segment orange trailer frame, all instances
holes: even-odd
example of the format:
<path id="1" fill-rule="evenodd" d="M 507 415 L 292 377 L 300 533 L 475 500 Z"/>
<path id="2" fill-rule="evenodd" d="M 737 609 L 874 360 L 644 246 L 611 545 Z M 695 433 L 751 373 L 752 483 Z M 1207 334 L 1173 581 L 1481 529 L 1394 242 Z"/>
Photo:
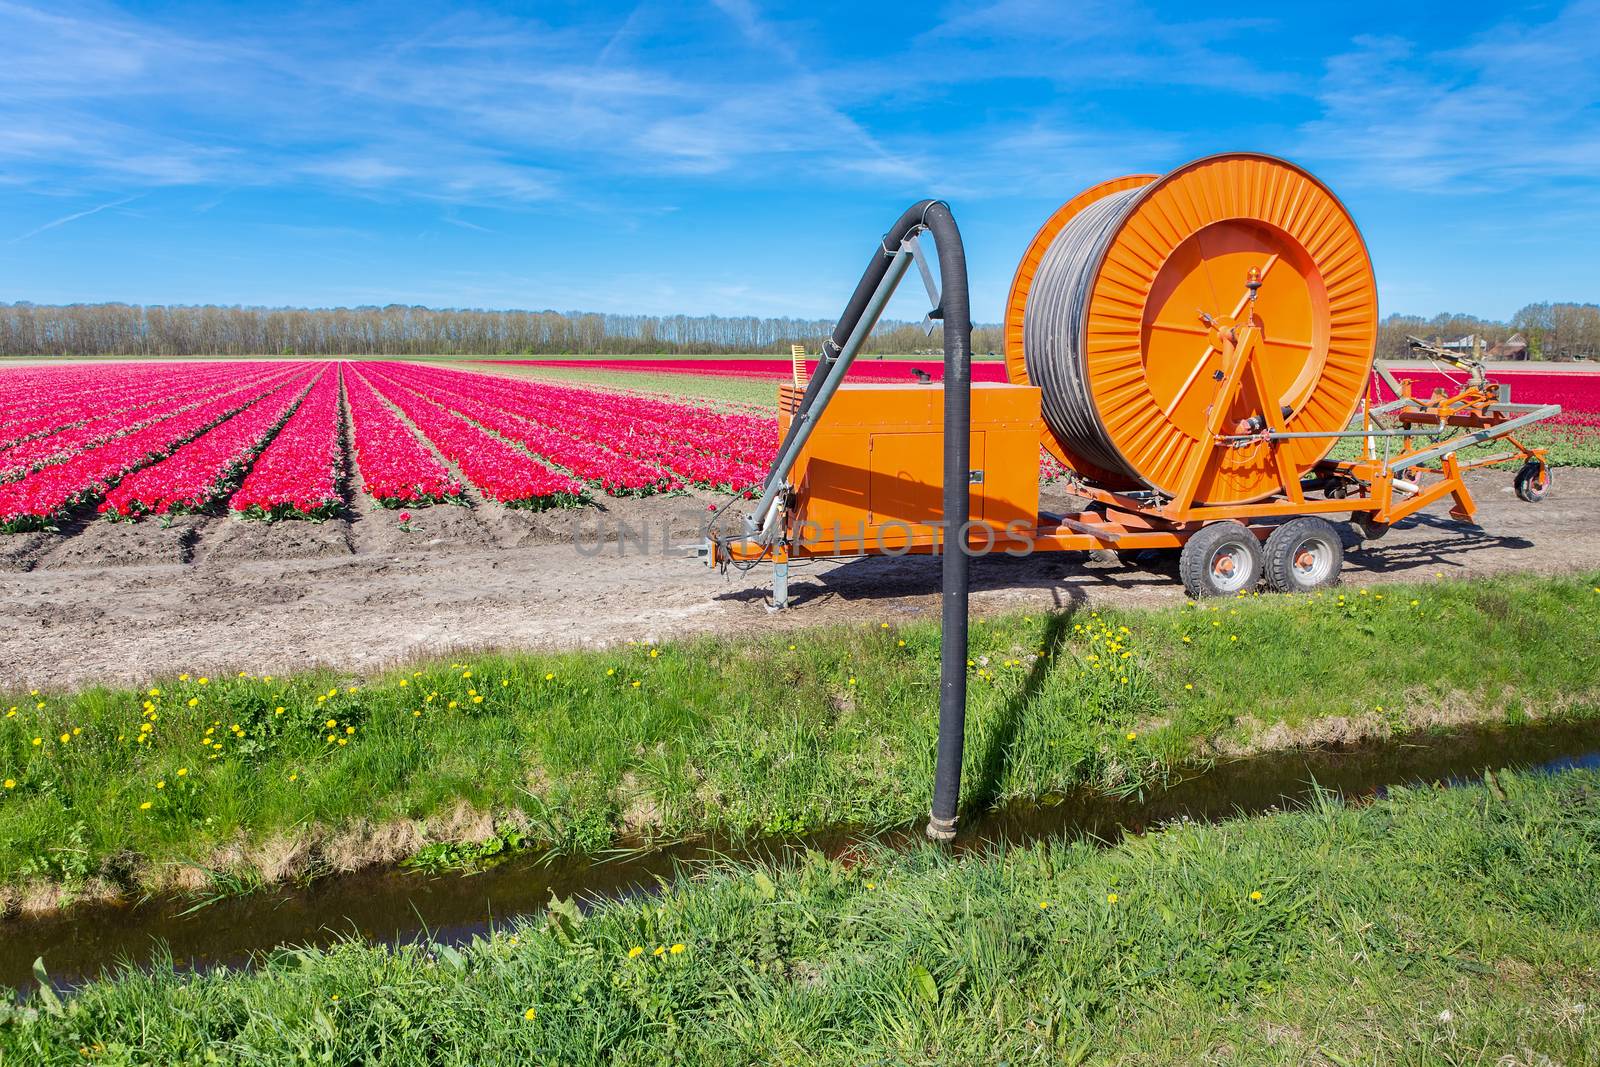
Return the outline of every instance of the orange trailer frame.
<path id="1" fill-rule="evenodd" d="M 1264 542 L 1282 521 L 1299 516 L 1349 516 L 1369 539 L 1381 536 L 1391 525 L 1449 496 L 1452 518 L 1471 524 L 1477 509 L 1463 477 L 1466 471 L 1521 460 L 1517 491 L 1525 500 L 1541 497 L 1550 480 L 1545 449 L 1528 446 L 1515 436 L 1516 430 L 1560 412 L 1559 405 L 1512 404 L 1507 386 L 1487 379 L 1480 368 L 1453 394 L 1440 389 L 1424 400 L 1412 395 L 1411 383 L 1377 367 L 1372 381 L 1386 383 L 1398 398 L 1378 406 L 1361 405 L 1360 427 L 1315 436 L 1360 438 L 1363 448 L 1359 459 L 1318 461 L 1312 478 L 1286 477 L 1283 491 L 1251 504 L 1196 504 L 1193 489 L 1230 448 L 1263 448 L 1277 460 L 1284 442 L 1297 439 L 1264 404 L 1267 425 L 1256 433 L 1233 433 L 1213 417 L 1174 494 L 1111 491 L 1068 473 L 1073 493 L 1092 502 L 1090 508 L 1066 515 L 1039 511 L 1038 389 L 1025 384 L 973 384 L 972 510 L 965 541 L 974 554 L 1183 548 L 1198 530 L 1218 520 L 1235 520 Z M 712 534 L 703 550 L 712 566 L 774 564 L 773 608 L 787 606 L 788 563 L 798 560 L 938 553 L 947 539 L 940 516 L 943 388 L 932 383 L 907 385 L 844 385 L 837 390 L 783 484 L 776 536 Z M 1216 337 L 1226 369 L 1213 410 L 1226 413 L 1232 397 L 1255 373 L 1254 326 L 1246 325 Z M 1462 448 L 1504 438 L 1512 450 L 1466 463 L 1456 456 Z M 801 395 L 797 386 L 786 384 L 780 389 L 780 440 L 787 431 Z"/>

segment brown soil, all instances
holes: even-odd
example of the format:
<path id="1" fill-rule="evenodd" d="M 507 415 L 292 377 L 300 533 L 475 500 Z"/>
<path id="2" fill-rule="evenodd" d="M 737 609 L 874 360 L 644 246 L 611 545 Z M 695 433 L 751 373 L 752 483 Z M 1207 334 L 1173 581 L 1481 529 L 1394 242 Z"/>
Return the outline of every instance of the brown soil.
<path id="1" fill-rule="evenodd" d="M 602 507 L 531 513 L 490 505 L 413 508 L 409 532 L 400 529 L 398 513 L 374 507 L 360 494 L 349 515 L 323 522 L 252 523 L 229 516 L 131 524 L 92 520 L 60 533 L 0 535 L 0 688 L 139 681 L 169 672 L 239 670 L 279 673 L 317 663 L 359 672 L 414 657 L 493 647 L 576 646 L 707 631 L 761 632 L 828 621 L 937 616 L 940 564 L 929 557 L 879 558 L 795 568 L 792 609 L 774 616 L 765 609 L 771 568 L 718 576 L 675 547 L 692 545 L 711 495 L 609 500 Z M 1479 527 L 1460 526 L 1446 516 L 1444 504 L 1351 551 L 1344 574 L 1349 583 L 1600 568 L 1600 471 L 1562 470 L 1549 497 L 1539 506 L 1517 502 L 1505 473 L 1475 474 L 1469 481 L 1481 507 Z M 1091 603 L 1166 604 L 1184 599 L 1170 554 L 1132 565 L 1074 554 L 1041 554 L 1026 559 L 984 558 L 972 566 L 974 610 L 982 612 Z M 594 538 L 602 522 L 649 531 L 648 553 L 610 541 L 596 552 Z"/>

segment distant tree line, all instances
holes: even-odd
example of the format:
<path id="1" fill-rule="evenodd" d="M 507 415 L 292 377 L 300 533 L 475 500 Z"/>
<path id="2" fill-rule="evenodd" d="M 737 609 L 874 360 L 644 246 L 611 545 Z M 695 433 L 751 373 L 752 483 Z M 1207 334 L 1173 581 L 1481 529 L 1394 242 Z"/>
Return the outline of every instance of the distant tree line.
<path id="1" fill-rule="evenodd" d="M 803 344 L 814 354 L 835 327 L 833 321 L 751 317 L 619 315 L 575 312 L 457 310 L 402 306 L 314 309 L 206 306 L 145 306 L 122 304 L 51 305 L 0 304 L 0 355 L 177 356 L 202 355 L 483 355 L 788 353 L 790 344 Z M 868 351 L 900 353 L 939 349 L 943 338 L 937 327 L 930 338 L 918 324 L 883 321 L 868 344 Z M 980 353 L 1001 350 L 1001 328 L 981 326 L 974 331 L 973 349 Z"/>
<path id="2" fill-rule="evenodd" d="M 208 355 L 484 355 L 788 353 L 790 344 L 802 344 L 814 354 L 833 329 L 833 321 L 750 317 L 620 315 L 576 312 L 437 309 L 403 306 L 316 309 L 106 304 L 44 305 L 0 303 L 0 355 L 175 356 Z M 1376 354 L 1391 359 L 1408 358 L 1407 334 L 1447 340 L 1477 333 L 1490 346 L 1520 332 L 1527 340 L 1530 359 L 1600 358 L 1600 304 L 1542 303 L 1527 305 L 1505 323 L 1461 314 L 1443 314 L 1428 318 L 1395 314 L 1381 320 Z M 937 353 L 943 342 L 939 328 L 926 335 L 919 324 L 884 320 L 866 346 L 870 353 Z M 980 354 L 1002 351 L 1002 328 L 980 324 L 974 329 L 972 350 Z"/>
<path id="3" fill-rule="evenodd" d="M 1600 305 L 1592 303 L 1538 303 L 1528 305 L 1516 312 L 1508 323 L 1462 314 L 1440 314 L 1431 318 L 1394 314 L 1382 319 L 1378 333 L 1377 355 L 1381 358 L 1404 359 L 1410 355 L 1406 342 L 1407 334 L 1429 339 L 1449 340 L 1476 334 L 1489 346 L 1508 340 L 1513 334 L 1521 334 L 1528 342 L 1528 359 L 1563 361 L 1581 358 L 1600 359 Z"/>

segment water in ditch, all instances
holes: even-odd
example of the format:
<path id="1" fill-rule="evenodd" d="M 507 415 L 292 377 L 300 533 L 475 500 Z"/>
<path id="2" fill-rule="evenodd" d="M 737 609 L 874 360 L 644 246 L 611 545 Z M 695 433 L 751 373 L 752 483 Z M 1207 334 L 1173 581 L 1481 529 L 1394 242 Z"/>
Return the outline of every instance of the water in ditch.
<path id="1" fill-rule="evenodd" d="M 807 848 L 837 854 L 871 837 L 894 848 L 921 841 L 921 825 L 874 836 L 843 829 L 801 837 L 734 842 L 710 837 L 608 858 L 522 856 L 478 873 L 430 875 L 394 870 L 327 878 L 302 887 L 285 887 L 198 904 L 193 898 L 161 897 L 133 903 L 83 906 L 52 915 L 0 922 L 0 984 L 20 989 L 33 985 L 34 959 L 42 958 L 53 985 L 68 987 L 120 963 L 143 964 L 167 952 L 181 969 L 247 965 L 257 954 L 284 945 L 324 945 L 348 936 L 388 944 L 420 938 L 459 944 L 515 916 L 539 912 L 555 896 L 591 903 L 649 891 L 682 869 L 705 863 L 778 860 Z M 1553 771 L 1574 767 L 1600 767 L 1600 721 L 1473 729 L 1373 743 L 1272 753 L 1197 768 L 1167 787 L 1124 799 L 1086 792 L 1006 805 L 964 823 L 957 850 L 972 850 L 1063 835 L 1088 836 L 1109 841 L 1179 819 L 1212 820 L 1304 805 L 1319 787 L 1353 799 L 1370 798 L 1397 784 L 1457 784 L 1478 779 L 1485 769 L 1514 768 Z"/>

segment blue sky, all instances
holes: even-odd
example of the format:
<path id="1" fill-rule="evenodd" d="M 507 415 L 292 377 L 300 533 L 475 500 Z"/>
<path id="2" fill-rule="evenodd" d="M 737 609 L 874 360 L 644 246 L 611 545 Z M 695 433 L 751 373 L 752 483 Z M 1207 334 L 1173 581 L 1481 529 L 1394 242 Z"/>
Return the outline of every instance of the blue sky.
<path id="1" fill-rule="evenodd" d="M 1351 207 L 1375 255 L 1384 312 L 1466 311 L 1504 318 L 1529 301 L 1600 299 L 1600 3 L 1249 5 L 1028 2 L 896 5 L 809 3 L 430 5 L 227 3 L 0 3 L 0 300 L 329 305 L 377 303 L 832 317 L 840 310 L 876 237 L 910 201 L 929 194 L 950 200 L 967 242 L 976 319 L 996 322 L 1015 262 L 1032 233 L 1055 206 L 1091 182 L 1237 148 L 1281 153 L 1321 175 Z M 890 314 L 919 318 L 922 302 L 904 296 Z"/>

